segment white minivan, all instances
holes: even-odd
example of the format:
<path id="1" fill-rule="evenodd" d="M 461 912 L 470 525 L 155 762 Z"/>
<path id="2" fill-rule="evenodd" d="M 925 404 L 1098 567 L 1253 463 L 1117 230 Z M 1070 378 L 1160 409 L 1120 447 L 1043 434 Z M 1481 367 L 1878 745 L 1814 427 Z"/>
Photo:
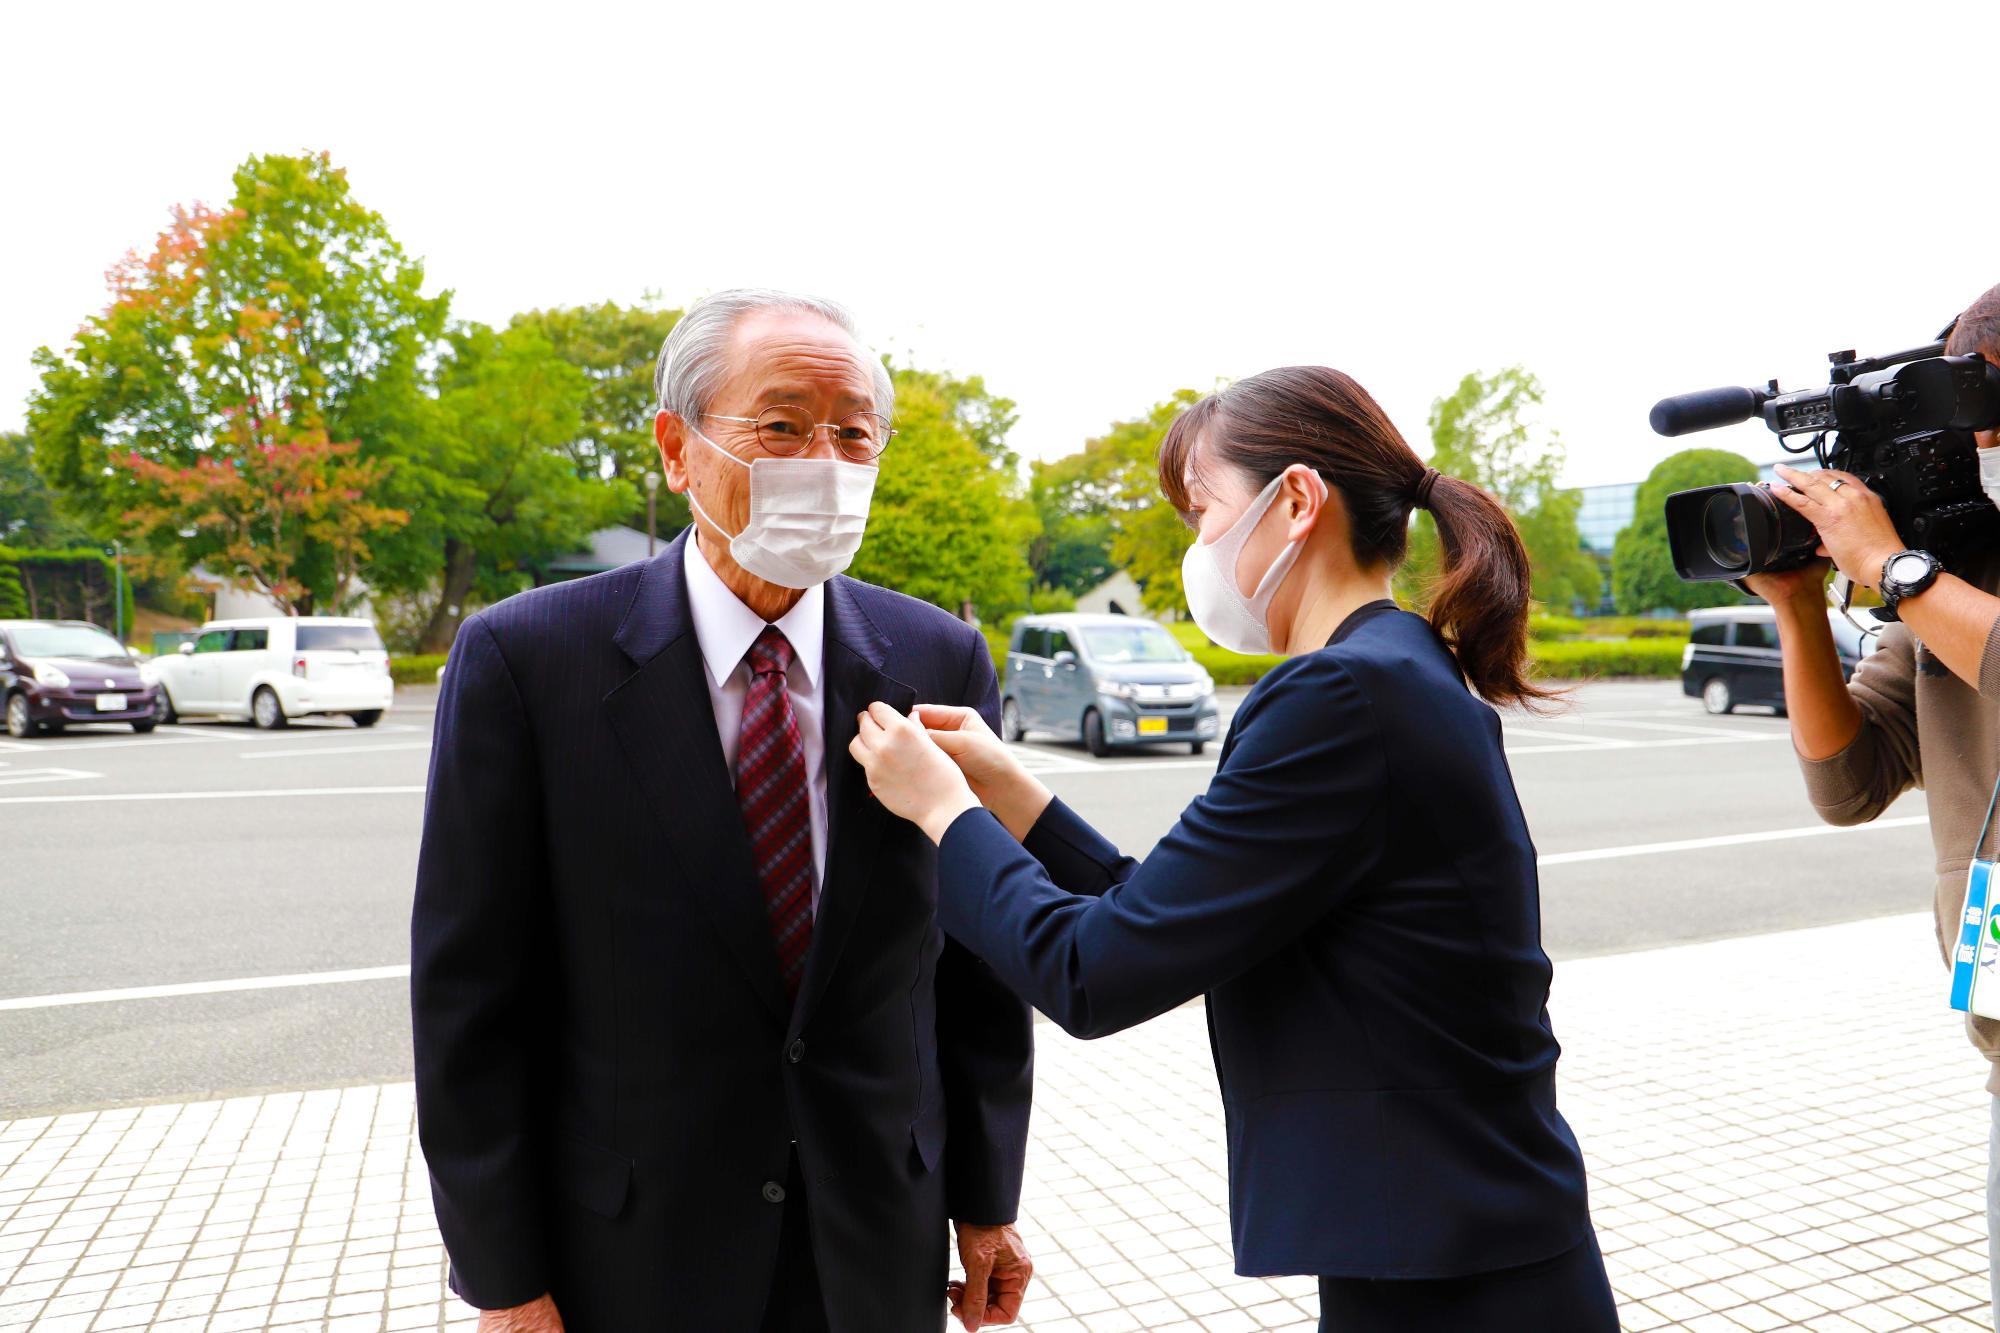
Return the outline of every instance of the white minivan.
<path id="1" fill-rule="evenodd" d="M 347 713 L 359 727 L 373 726 L 392 705 L 393 687 L 387 653 L 374 625 L 365 619 L 330 617 L 269 617 L 215 621 L 204 625 L 193 642 L 181 644 L 178 655 L 160 657 L 155 663 L 160 682 L 156 717 L 167 722 L 184 713 L 251 719 L 261 729 L 281 728 L 294 716 Z"/>

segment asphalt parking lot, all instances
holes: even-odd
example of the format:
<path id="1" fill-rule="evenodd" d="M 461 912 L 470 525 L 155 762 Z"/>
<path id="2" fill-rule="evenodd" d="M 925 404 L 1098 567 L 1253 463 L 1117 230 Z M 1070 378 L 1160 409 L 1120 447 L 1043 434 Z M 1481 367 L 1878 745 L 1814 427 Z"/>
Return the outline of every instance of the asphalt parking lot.
<path id="1" fill-rule="evenodd" d="M 226 723 L 182 723 L 141 738 L 117 727 L 78 728 L 60 737 L 0 742 L 0 1118 L 64 1109 L 408 1078 L 410 1071 L 406 1006 L 407 916 L 418 842 L 434 691 L 406 690 L 383 723 L 364 733 L 342 719 L 267 733 Z M 1546 944 L 1558 959 L 1923 910 L 1929 905 L 1931 855 L 1921 794 L 1908 796 L 1877 825 L 1857 832 L 1825 829 L 1805 804 L 1783 721 L 1765 714 L 1710 719 L 1673 684 L 1603 684 L 1582 689 L 1561 718 L 1508 721 L 1510 757 L 1542 858 Z M 1050 785 L 1124 847 L 1141 854 L 1206 782 L 1218 750 L 1196 759 L 1179 746 L 1095 761 L 1075 745 L 1029 741 L 1021 752 Z"/>

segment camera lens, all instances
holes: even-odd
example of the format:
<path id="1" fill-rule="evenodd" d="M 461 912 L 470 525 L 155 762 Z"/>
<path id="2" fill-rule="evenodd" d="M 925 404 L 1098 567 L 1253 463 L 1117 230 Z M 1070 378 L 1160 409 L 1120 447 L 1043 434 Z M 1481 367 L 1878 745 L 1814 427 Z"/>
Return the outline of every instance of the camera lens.
<path id="1" fill-rule="evenodd" d="M 1746 519 L 1742 499 L 1735 493 L 1725 490 L 1710 497 L 1704 506 L 1703 529 L 1709 554 L 1716 564 L 1727 569 L 1740 569 L 1748 566 L 1750 557 Z"/>

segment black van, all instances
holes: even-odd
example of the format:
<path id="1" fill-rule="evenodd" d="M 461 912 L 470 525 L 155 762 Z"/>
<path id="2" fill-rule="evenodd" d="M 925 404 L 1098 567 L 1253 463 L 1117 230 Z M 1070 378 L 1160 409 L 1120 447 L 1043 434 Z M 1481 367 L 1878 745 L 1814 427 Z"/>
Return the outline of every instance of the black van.
<path id="1" fill-rule="evenodd" d="M 1690 639 L 1683 652 L 1682 681 L 1685 695 L 1700 698 L 1709 714 L 1728 714 L 1740 705 L 1766 705 L 1782 716 L 1785 712 L 1780 648 L 1774 611 L 1766 604 L 1730 608 L 1692 611 Z M 1828 616 L 1845 677 L 1850 676 L 1857 665 L 1880 641 L 1879 630 L 1862 631 L 1840 613 L 1829 608 Z M 1865 612 L 1857 616 L 1866 624 Z"/>

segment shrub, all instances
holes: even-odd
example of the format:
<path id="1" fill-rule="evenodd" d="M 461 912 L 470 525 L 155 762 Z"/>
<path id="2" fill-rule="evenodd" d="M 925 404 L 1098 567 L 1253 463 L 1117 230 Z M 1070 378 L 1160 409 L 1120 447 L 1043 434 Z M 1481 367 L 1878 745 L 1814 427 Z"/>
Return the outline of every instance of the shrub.
<path id="1" fill-rule="evenodd" d="M 447 654 L 429 654 L 392 657 L 390 663 L 390 671 L 393 682 L 403 685 L 431 684 L 436 682 L 438 669 L 447 662 Z"/>
<path id="2" fill-rule="evenodd" d="M 1581 680 L 1611 677 L 1671 677 L 1680 674 L 1683 643 L 1677 639 L 1638 638 L 1531 643 L 1531 655 L 1536 674 L 1544 678 Z"/>

